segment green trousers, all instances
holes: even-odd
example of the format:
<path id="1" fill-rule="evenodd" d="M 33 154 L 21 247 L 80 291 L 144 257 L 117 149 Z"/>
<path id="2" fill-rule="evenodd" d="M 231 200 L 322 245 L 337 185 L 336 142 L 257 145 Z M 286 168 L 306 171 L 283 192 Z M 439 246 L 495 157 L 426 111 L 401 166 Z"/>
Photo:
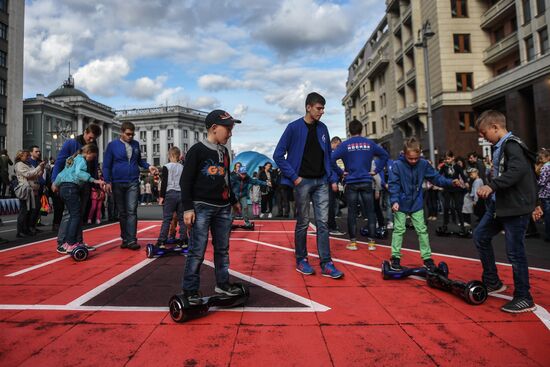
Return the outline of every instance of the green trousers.
<path id="1" fill-rule="evenodd" d="M 423 209 L 410 214 L 412 221 L 414 227 L 419 239 L 419 244 L 421 257 L 423 260 L 431 258 L 431 249 L 429 243 L 429 238 L 425 222 Z M 401 258 L 401 249 L 403 240 L 403 236 L 406 230 L 406 218 L 407 214 L 399 211 L 394 213 L 394 227 L 392 237 L 392 257 Z"/>

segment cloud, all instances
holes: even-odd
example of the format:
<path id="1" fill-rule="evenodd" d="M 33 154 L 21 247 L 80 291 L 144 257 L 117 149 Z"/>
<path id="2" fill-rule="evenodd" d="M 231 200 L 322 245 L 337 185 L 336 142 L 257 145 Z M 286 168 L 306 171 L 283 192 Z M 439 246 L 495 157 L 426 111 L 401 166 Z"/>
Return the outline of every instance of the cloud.
<path id="1" fill-rule="evenodd" d="M 98 59 L 92 61 L 78 69 L 74 75 L 75 83 L 92 93 L 107 97 L 115 95 L 120 88 L 120 84 L 123 83 L 123 78 L 130 72 L 130 66 L 127 60 L 121 56 L 113 56 L 102 60 Z"/>
<path id="2" fill-rule="evenodd" d="M 219 107 L 221 103 L 218 99 L 210 96 L 200 96 L 195 100 L 191 103 L 191 107 L 196 109 L 208 111 L 215 109 Z"/>
<path id="3" fill-rule="evenodd" d="M 151 99 L 158 95 L 162 90 L 167 79 L 167 76 L 157 76 L 154 80 L 148 77 L 142 77 L 134 81 L 133 86 L 130 91 L 129 94 L 139 99 Z"/>
<path id="4" fill-rule="evenodd" d="M 238 118 L 241 118 L 247 114 L 248 112 L 249 107 L 246 105 L 242 104 L 238 104 L 235 108 L 233 112 L 233 115 Z"/>
<path id="5" fill-rule="evenodd" d="M 155 99 L 156 104 L 165 105 L 180 105 L 187 106 L 189 100 L 188 96 L 184 94 L 184 88 L 179 86 L 172 88 L 168 88 L 162 91 Z"/>
<path id="6" fill-rule="evenodd" d="M 233 79 L 229 77 L 221 75 L 215 74 L 208 74 L 201 76 L 198 80 L 198 85 L 203 89 L 210 91 L 216 91 L 234 89 L 258 89 L 260 84 L 255 81 L 249 80 L 241 80 Z"/>

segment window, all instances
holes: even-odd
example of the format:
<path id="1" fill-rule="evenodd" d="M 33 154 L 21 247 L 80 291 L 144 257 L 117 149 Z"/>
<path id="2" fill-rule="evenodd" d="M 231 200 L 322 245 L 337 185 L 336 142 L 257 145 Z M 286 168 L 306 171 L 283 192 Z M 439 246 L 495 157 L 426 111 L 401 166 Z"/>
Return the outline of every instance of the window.
<path id="1" fill-rule="evenodd" d="M 183 138 L 186 139 L 188 138 L 188 130 L 183 130 Z"/>
<path id="2" fill-rule="evenodd" d="M 512 32 L 518 31 L 517 30 L 517 26 L 518 20 L 517 22 L 517 17 L 513 17 L 510 21 L 511 28 Z"/>
<path id="3" fill-rule="evenodd" d="M 173 146 L 174 148 L 174 144 L 172 143 L 168 143 L 168 150 L 172 148 Z"/>
<path id="4" fill-rule="evenodd" d="M 457 91 L 469 91 L 473 90 L 473 73 L 456 73 Z"/>
<path id="5" fill-rule="evenodd" d="M 501 26 L 493 31 L 494 41 L 495 43 L 500 41 L 501 40 L 505 37 L 504 28 L 504 26 Z"/>
<path id="6" fill-rule="evenodd" d="M 530 36 L 525 39 L 525 43 L 526 51 L 527 61 L 530 61 L 534 59 L 535 55 L 534 43 L 533 36 Z"/>
<path id="7" fill-rule="evenodd" d="M 6 40 L 7 40 L 8 36 L 8 26 L 5 24 L 1 22 L 0 23 L 0 38 Z"/>
<path id="8" fill-rule="evenodd" d="M 7 12 L 8 8 L 7 6 L 8 4 L 8 0 L 0 0 L 0 10 L 4 12 Z"/>
<path id="9" fill-rule="evenodd" d="M 371 101 L 371 112 L 374 112 L 375 110 L 375 101 Z"/>
<path id="10" fill-rule="evenodd" d="M 147 154 L 147 145 L 145 144 L 141 144 L 140 147 L 141 152 L 145 154 Z"/>
<path id="11" fill-rule="evenodd" d="M 377 133 L 376 130 L 376 121 L 373 121 L 372 124 L 372 134 L 376 134 Z"/>
<path id="12" fill-rule="evenodd" d="M 508 70 L 508 67 L 506 66 L 504 66 L 496 70 L 496 75 L 498 75 L 502 74 Z"/>
<path id="13" fill-rule="evenodd" d="M 451 0 L 451 13 L 453 18 L 463 18 L 468 16 L 467 13 L 467 1 L 465 0 Z"/>
<path id="14" fill-rule="evenodd" d="M 153 130 L 153 139 L 156 140 L 154 139 L 159 139 L 159 134 L 160 134 L 159 130 Z"/>
<path id="15" fill-rule="evenodd" d="M 542 55 L 546 54 L 549 50 L 549 46 L 548 29 L 546 26 L 545 28 L 539 31 L 539 35 L 540 45 L 541 55 Z"/>
<path id="16" fill-rule="evenodd" d="M 183 146 L 184 153 L 187 153 L 188 149 L 188 144 L 186 143 L 184 143 Z"/>
<path id="17" fill-rule="evenodd" d="M 6 90 L 7 84 L 5 79 L 0 79 L 0 95 L 2 96 L 6 96 L 7 92 Z"/>
<path id="18" fill-rule="evenodd" d="M 207 133 L 203 133 L 203 139 L 206 140 L 207 138 Z"/>
<path id="19" fill-rule="evenodd" d="M 531 21 L 531 15 L 530 0 L 522 0 L 523 10 L 523 19 L 525 25 Z"/>
<path id="20" fill-rule="evenodd" d="M 25 134 L 28 135 L 32 135 L 33 133 L 33 122 L 32 117 L 27 116 L 26 118 L 25 116 Z"/>
<path id="21" fill-rule="evenodd" d="M 155 157 L 153 160 L 154 166 L 159 166 L 160 164 L 160 159 L 159 157 Z"/>
<path id="22" fill-rule="evenodd" d="M 140 141 L 145 142 L 146 142 L 147 132 L 145 131 L 140 131 L 139 135 L 140 137 Z"/>
<path id="23" fill-rule="evenodd" d="M 2 107 L 0 107 L 0 125 L 2 125 L 6 123 L 6 109 Z"/>
<path id="24" fill-rule="evenodd" d="M 474 125 L 475 121 L 474 120 L 474 116 L 473 112 L 459 112 L 459 129 L 462 131 L 474 131 L 475 129 Z"/>
<path id="25" fill-rule="evenodd" d="M 5 136 L 0 136 L 0 150 L 2 149 L 6 149 Z"/>
<path id="26" fill-rule="evenodd" d="M 537 16 L 540 15 L 542 15 L 545 11 L 545 0 L 537 0 L 536 5 L 537 3 Z"/>
<path id="27" fill-rule="evenodd" d="M 198 142 L 199 140 L 199 132 L 194 132 L 194 138 L 195 142 Z"/>
<path id="28" fill-rule="evenodd" d="M 154 154 L 158 154 L 160 151 L 160 144 L 153 144 L 153 152 Z"/>
<path id="29" fill-rule="evenodd" d="M 470 35 L 468 34 L 454 34 L 453 36 L 454 48 L 454 52 L 457 53 L 467 53 L 471 52 L 470 43 Z"/>
<path id="30" fill-rule="evenodd" d="M 167 131 L 167 135 L 168 139 L 173 139 L 174 135 L 174 130 L 172 129 L 168 129 Z"/>
<path id="31" fill-rule="evenodd" d="M 3 51 L 0 51 L 0 67 L 7 67 L 7 53 Z"/>

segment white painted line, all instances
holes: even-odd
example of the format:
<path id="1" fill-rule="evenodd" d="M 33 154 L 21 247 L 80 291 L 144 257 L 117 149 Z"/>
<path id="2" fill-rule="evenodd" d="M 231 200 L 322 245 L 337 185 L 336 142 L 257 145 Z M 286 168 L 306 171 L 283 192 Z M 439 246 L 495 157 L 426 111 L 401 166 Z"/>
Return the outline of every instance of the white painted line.
<path id="1" fill-rule="evenodd" d="M 0 231 L 0 233 L 3 233 L 15 231 L 18 229 L 8 229 L 10 230 L 6 230 Z"/>
<path id="2" fill-rule="evenodd" d="M 537 308 L 533 313 L 541 320 L 546 327 L 550 330 L 550 314 L 545 308 L 541 306 L 536 304 Z M 512 297 L 507 295 L 501 294 L 495 293 L 497 294 L 489 294 L 489 296 L 493 296 L 494 297 L 508 300 L 512 300 L 514 298 Z"/>
<path id="3" fill-rule="evenodd" d="M 16 272 L 5 275 L 7 277 L 12 277 L 20 275 L 40 268 L 47 266 L 51 264 L 71 258 L 69 255 L 64 255 L 66 256 L 59 257 L 55 259 L 39 264 Z M 121 239 L 118 237 L 111 240 L 102 243 L 95 246 L 97 248 L 101 247 L 119 240 Z M 153 225 L 140 230 L 136 233 L 139 233 L 145 231 L 158 226 L 159 225 Z"/>
<path id="4" fill-rule="evenodd" d="M 2 223 L 13 223 L 18 221 L 16 220 L 10 220 L 6 221 L 2 221 Z"/>
<path id="5" fill-rule="evenodd" d="M 34 245 L 53 240 L 57 239 L 57 237 L 52 237 L 50 238 L 30 243 L 4 249 L 0 250 L 0 253 L 4 252 L 9 251 L 20 249 L 25 247 Z M 116 223 L 111 223 L 96 227 L 84 230 L 83 232 L 87 232 L 114 225 L 119 223 L 114 222 Z"/>
<path id="6" fill-rule="evenodd" d="M 432 255 L 442 256 L 444 257 L 464 260 L 481 263 L 479 259 L 470 258 L 454 255 L 432 252 Z M 530 270 L 542 271 L 543 272 L 549 272 L 550 274 L 550 269 L 539 268 L 535 267 L 529 267 Z M 421 251 L 413 249 L 403 248 L 402 247 L 402 251 L 405 251 L 418 253 Z M 500 265 L 509 267 L 513 266 L 511 264 L 499 262 L 496 262 L 497 265 Z M 347 242 L 350 240 L 336 237 L 330 237 L 330 239 L 340 240 Z M 381 247 L 390 248 L 391 246 L 379 244 L 376 245 Z M 364 244 L 368 245 L 368 243 L 363 241 L 356 241 L 357 243 Z"/>
<path id="7" fill-rule="evenodd" d="M 85 294 L 69 303 L 68 306 L 80 306 L 112 286 L 131 275 L 137 271 L 150 263 L 156 259 L 153 258 L 151 259 L 146 259 L 123 272 Z"/>

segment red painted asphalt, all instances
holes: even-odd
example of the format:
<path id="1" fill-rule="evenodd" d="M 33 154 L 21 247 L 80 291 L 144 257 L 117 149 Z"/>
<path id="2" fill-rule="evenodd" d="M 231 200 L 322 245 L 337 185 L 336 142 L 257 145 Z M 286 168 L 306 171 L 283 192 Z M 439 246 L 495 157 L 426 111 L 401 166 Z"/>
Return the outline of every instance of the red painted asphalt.
<path id="1" fill-rule="evenodd" d="M 209 313 L 206 317 L 181 324 L 174 323 L 168 314 L 166 301 L 150 288 L 166 281 L 170 291 L 181 282 L 176 263 L 185 258 L 146 260 L 144 251 L 123 250 L 118 247 L 116 224 L 96 228 L 85 233 L 86 243 L 106 244 L 91 253 L 87 261 L 79 263 L 55 253 L 55 239 L 0 252 L 0 366 L 179 366 L 186 365 L 277 366 L 281 365 L 342 366 L 392 365 L 493 366 L 499 365 L 550 366 L 550 314 L 550 271 L 531 269 L 532 292 L 539 309 L 538 313 L 512 315 L 501 312 L 499 308 L 506 300 L 490 296 L 484 305 L 471 306 L 453 295 L 429 287 L 421 280 L 383 281 L 378 268 L 390 253 L 388 247 L 378 246 L 377 251 L 368 251 L 364 243 L 356 252 L 345 250 L 346 240 L 331 238 L 332 255 L 337 265 L 346 273 L 344 279 L 334 280 L 320 276 L 317 258 L 309 256 L 317 271 L 315 276 L 304 276 L 294 271 L 293 240 L 294 221 L 258 221 L 254 232 L 233 231 L 230 251 L 231 269 L 263 289 L 257 307 Z M 449 278 L 466 281 L 479 278 L 481 266 L 478 261 L 437 255 L 433 260 L 446 262 L 450 269 Z M 142 245 L 158 235 L 160 222 L 142 220 L 138 227 Z M 93 291 L 89 298 L 109 292 L 113 294 L 105 299 L 104 306 L 82 306 L 81 297 Z M 418 252 L 405 251 L 403 261 L 405 265 L 418 266 L 420 260 Z M 510 266 L 498 266 L 502 279 L 512 289 L 512 274 Z M 126 295 L 149 289 L 134 305 Z M 315 236 L 308 236 L 308 250 L 316 254 Z M 147 305 L 158 305 L 145 309 L 142 302 L 150 294 Z M 140 267 L 124 279 L 121 274 Z M 213 261 L 210 246 L 205 259 Z M 94 290 L 110 281 L 110 287 L 102 286 L 102 292 Z M 281 297 L 291 297 L 292 302 L 282 302 Z M 302 307 L 291 307 L 293 302 L 303 303 Z M 205 283 L 214 278 L 204 275 Z"/>

